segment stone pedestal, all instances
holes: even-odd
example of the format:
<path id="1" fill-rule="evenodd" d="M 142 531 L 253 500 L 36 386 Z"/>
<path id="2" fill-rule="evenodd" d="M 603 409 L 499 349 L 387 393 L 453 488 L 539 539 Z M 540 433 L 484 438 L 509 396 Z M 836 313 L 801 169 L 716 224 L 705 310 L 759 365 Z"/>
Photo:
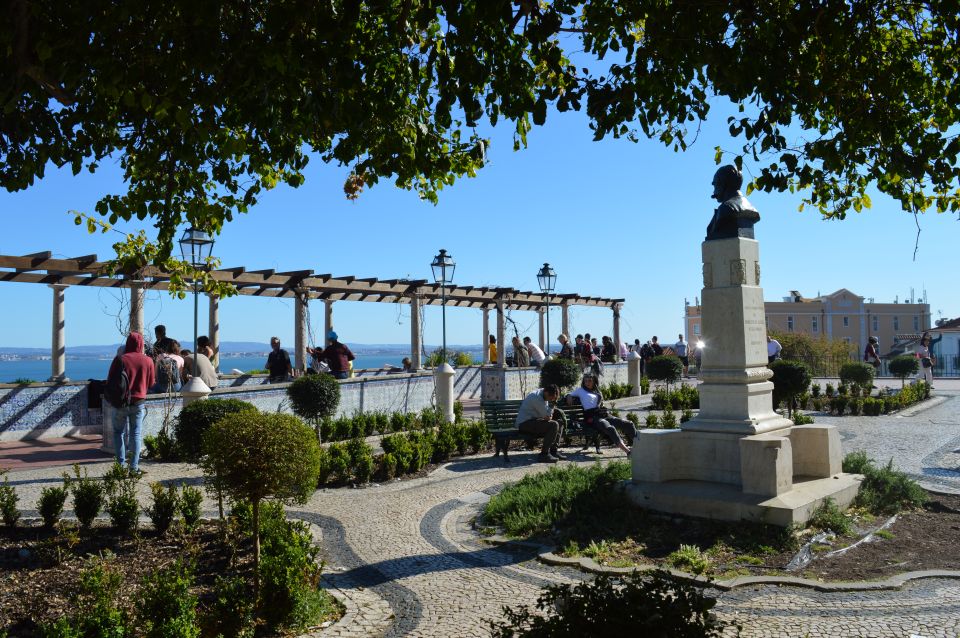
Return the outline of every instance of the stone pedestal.
<path id="1" fill-rule="evenodd" d="M 182 386 L 180 393 L 183 399 L 183 408 L 195 401 L 205 399 L 212 393 L 211 389 L 198 377 L 192 377 L 187 383 Z"/>
<path id="2" fill-rule="evenodd" d="M 627 357 L 628 384 L 631 386 L 630 396 L 641 396 L 641 366 L 642 358 L 635 352 L 630 352 Z"/>
<path id="3" fill-rule="evenodd" d="M 747 520 L 785 525 L 805 522 L 813 510 L 827 497 L 832 497 L 840 507 L 848 506 L 856 494 L 860 476 L 842 474 L 839 434 L 834 426 L 796 426 L 773 410 L 771 372 L 767 367 L 765 316 L 760 278 L 758 243 L 754 239 L 730 238 L 703 242 L 702 335 L 707 344 L 702 360 L 699 415 L 676 430 L 643 430 L 638 434 L 632 453 L 632 479 L 626 492 L 636 505 L 657 510 L 727 520 Z"/>

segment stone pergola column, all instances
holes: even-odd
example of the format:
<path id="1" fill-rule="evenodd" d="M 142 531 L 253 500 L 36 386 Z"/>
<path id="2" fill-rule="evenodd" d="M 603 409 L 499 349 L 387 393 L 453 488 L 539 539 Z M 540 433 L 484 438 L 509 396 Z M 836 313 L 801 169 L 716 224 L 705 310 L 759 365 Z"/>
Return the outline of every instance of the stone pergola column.
<path id="1" fill-rule="evenodd" d="M 294 290 L 295 308 L 295 358 L 294 371 L 303 372 L 306 368 L 305 358 L 308 339 L 308 315 L 309 293 L 306 289 L 298 289 Z"/>
<path id="2" fill-rule="evenodd" d="M 213 359 L 210 361 L 219 372 L 219 354 L 220 339 L 219 330 L 220 326 L 219 321 L 219 295 L 208 295 L 209 304 L 208 323 L 208 336 L 210 340 L 210 346 L 213 351 Z"/>
<path id="3" fill-rule="evenodd" d="M 569 331 L 569 305 L 566 300 L 561 303 L 561 330 L 563 334 L 567 335 L 571 342 L 573 341 Z"/>
<path id="4" fill-rule="evenodd" d="M 489 337 L 490 333 L 489 328 L 489 309 L 485 307 L 482 310 L 482 329 L 483 333 L 482 342 L 482 361 L 484 364 L 495 363 L 495 362 L 490 361 L 489 352 Z"/>
<path id="5" fill-rule="evenodd" d="M 329 299 L 324 299 L 324 333 L 321 340 L 322 347 L 326 348 L 327 342 L 327 336 L 333 329 L 333 301 Z"/>
<path id="6" fill-rule="evenodd" d="M 51 375 L 49 382 L 60 382 L 67 381 L 65 370 L 65 310 L 64 306 L 65 296 L 65 289 L 69 286 L 62 284 L 50 284 L 49 286 L 53 291 L 52 322 L 51 357 Z"/>
<path id="7" fill-rule="evenodd" d="M 129 328 L 128 332 L 137 332 L 143 335 L 144 331 L 144 282 L 141 280 L 135 280 L 130 282 L 130 313 Z"/>
<path id="8" fill-rule="evenodd" d="M 616 356 L 619 360 L 619 355 L 622 342 L 621 340 L 620 319 L 621 304 L 615 304 L 612 306 L 613 316 L 613 339 L 615 343 L 615 348 Z"/>
<path id="9" fill-rule="evenodd" d="M 421 355 L 422 351 L 421 336 L 421 316 L 420 297 L 418 293 L 414 293 L 410 295 L 411 335 L 411 371 L 417 371 L 421 369 L 422 363 L 422 359 Z"/>
<path id="10" fill-rule="evenodd" d="M 545 309 L 541 307 L 537 309 L 538 316 L 539 322 L 539 346 L 542 350 L 546 351 L 545 313 Z"/>
<path id="11" fill-rule="evenodd" d="M 499 367 L 505 367 L 505 355 L 506 351 L 505 342 L 505 301 L 501 298 L 496 300 L 497 326 L 497 340 L 498 344 L 497 353 L 497 360 L 496 365 Z"/>

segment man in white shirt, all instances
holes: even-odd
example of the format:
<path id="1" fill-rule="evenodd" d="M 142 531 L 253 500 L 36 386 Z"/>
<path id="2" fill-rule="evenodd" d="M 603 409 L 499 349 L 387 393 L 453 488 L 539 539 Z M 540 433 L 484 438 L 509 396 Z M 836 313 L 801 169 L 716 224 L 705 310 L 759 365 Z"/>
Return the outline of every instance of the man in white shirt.
<path id="1" fill-rule="evenodd" d="M 683 368 L 683 376 L 688 378 L 689 359 L 687 349 L 687 345 L 682 334 L 678 334 L 679 340 L 673 347 L 675 353 L 681 361 Z"/>
<path id="2" fill-rule="evenodd" d="M 768 336 L 767 339 L 768 359 L 768 363 L 772 363 L 774 360 L 779 359 L 781 354 L 782 348 L 781 344 L 776 340 Z"/>
<path id="3" fill-rule="evenodd" d="M 538 458 L 539 462 L 552 463 L 567 458 L 558 451 L 557 444 L 563 434 L 560 421 L 553 419 L 554 409 L 550 404 L 557 401 L 559 397 L 559 388 L 552 383 L 545 388 L 537 390 L 529 394 L 522 402 L 519 408 L 515 423 L 520 432 L 543 437 L 543 442 L 541 453 Z"/>
<path id="4" fill-rule="evenodd" d="M 541 369 L 546 359 L 545 354 L 541 348 L 532 342 L 531 338 L 528 336 L 523 338 L 523 342 L 527 349 L 531 364 L 536 367 Z"/>

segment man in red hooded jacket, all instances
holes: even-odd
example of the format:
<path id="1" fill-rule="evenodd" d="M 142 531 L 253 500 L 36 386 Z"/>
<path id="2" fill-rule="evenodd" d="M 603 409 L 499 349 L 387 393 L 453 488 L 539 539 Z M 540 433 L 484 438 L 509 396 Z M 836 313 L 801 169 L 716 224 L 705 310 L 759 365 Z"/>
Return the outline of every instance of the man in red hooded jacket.
<path id="1" fill-rule="evenodd" d="M 117 461 L 123 466 L 126 461 L 125 433 L 128 434 L 132 455 L 129 465 L 131 471 L 138 472 L 142 441 L 142 425 L 147 410 L 144 401 L 148 390 L 155 382 L 155 368 L 153 360 L 144 354 L 144 340 L 142 334 L 132 331 L 127 339 L 124 353 L 114 359 L 111 365 L 109 376 L 113 375 L 117 366 L 122 365 L 126 370 L 129 382 L 130 404 L 126 407 L 114 408 L 113 425 L 114 446 Z"/>

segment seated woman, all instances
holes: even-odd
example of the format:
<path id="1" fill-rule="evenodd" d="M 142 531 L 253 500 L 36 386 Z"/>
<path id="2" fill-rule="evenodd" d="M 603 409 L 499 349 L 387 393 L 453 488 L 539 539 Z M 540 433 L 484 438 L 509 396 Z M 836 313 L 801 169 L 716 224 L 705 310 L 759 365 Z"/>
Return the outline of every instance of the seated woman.
<path id="1" fill-rule="evenodd" d="M 619 427 L 630 433 L 631 442 L 636 436 L 637 432 L 636 428 L 630 421 L 607 415 L 602 405 L 602 397 L 597 386 L 596 377 L 591 374 L 584 374 L 581 386 L 566 397 L 568 405 L 574 405 L 574 398 L 579 400 L 584 410 L 583 425 L 594 429 L 602 434 L 612 443 L 629 455 L 631 450 L 624 442 L 617 429 Z"/>

